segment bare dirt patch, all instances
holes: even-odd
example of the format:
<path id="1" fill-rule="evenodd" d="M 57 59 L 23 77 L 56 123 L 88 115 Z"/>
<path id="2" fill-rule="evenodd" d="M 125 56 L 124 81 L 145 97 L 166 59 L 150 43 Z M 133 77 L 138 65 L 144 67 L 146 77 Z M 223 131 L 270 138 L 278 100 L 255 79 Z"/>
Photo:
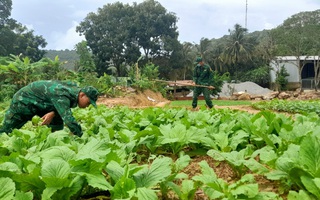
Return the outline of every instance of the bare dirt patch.
<path id="1" fill-rule="evenodd" d="M 171 101 L 163 97 L 161 93 L 156 92 L 149 90 L 145 90 L 147 91 L 139 92 L 134 92 L 127 95 L 123 97 L 111 98 L 103 97 L 99 97 L 97 103 L 99 105 L 105 105 L 108 107 L 123 106 L 127 106 L 131 108 L 135 108 L 156 107 L 162 107 L 166 105 L 170 104 Z M 248 105 L 240 105 L 238 106 L 216 106 L 214 107 L 218 109 L 227 108 L 244 111 L 254 114 L 259 112 L 259 110 L 257 110 Z M 191 109 L 191 104 L 190 107 Z"/>
<path id="2" fill-rule="evenodd" d="M 236 106 L 215 106 L 216 109 L 221 109 L 228 108 L 234 110 L 244 111 L 252 114 L 255 114 L 261 111 L 256 109 L 255 109 L 249 105 L 240 105 Z"/>
<path id="3" fill-rule="evenodd" d="M 146 90 L 142 92 L 135 92 L 125 95 L 127 96 L 115 98 L 99 97 L 97 103 L 99 105 L 105 105 L 109 107 L 122 106 L 126 106 L 134 108 L 141 108 L 154 106 L 155 107 L 162 107 L 170 103 L 170 101 L 163 97 L 161 93 L 158 93 L 150 90 Z"/>

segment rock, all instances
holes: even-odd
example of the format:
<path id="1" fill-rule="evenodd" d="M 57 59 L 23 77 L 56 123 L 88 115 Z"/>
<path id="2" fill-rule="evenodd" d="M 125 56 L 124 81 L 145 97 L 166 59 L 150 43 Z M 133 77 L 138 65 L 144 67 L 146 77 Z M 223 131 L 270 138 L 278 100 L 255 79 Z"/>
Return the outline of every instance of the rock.
<path id="1" fill-rule="evenodd" d="M 291 97 L 292 96 L 288 93 L 286 92 L 281 92 L 278 96 L 279 99 L 287 99 Z"/>
<path id="2" fill-rule="evenodd" d="M 247 93 L 245 93 L 241 94 L 238 98 L 238 100 L 251 100 L 251 96 Z"/>

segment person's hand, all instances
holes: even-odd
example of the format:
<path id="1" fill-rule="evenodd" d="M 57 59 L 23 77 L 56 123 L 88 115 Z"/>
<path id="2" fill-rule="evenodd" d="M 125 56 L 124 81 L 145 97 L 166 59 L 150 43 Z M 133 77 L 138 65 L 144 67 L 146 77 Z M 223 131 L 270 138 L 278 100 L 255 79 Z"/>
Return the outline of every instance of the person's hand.
<path id="1" fill-rule="evenodd" d="M 41 117 L 41 118 L 43 121 L 41 125 L 46 125 L 50 124 L 55 115 L 54 111 L 50 112 Z"/>
<path id="2" fill-rule="evenodd" d="M 207 87 L 210 89 L 208 90 L 212 90 L 216 87 L 211 86 Z"/>

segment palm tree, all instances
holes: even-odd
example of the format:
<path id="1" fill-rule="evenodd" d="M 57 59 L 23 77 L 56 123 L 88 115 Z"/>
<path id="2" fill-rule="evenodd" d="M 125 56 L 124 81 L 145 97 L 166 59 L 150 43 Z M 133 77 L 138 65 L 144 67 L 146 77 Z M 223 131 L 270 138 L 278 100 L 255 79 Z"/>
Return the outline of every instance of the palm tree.
<path id="1" fill-rule="evenodd" d="M 198 52 L 197 53 L 202 56 L 203 60 L 207 61 L 208 60 L 210 55 L 210 51 L 212 50 L 212 45 L 210 40 L 206 38 L 201 38 L 200 43 L 199 45 L 195 45 L 196 48 Z"/>
<path id="2" fill-rule="evenodd" d="M 187 42 L 183 44 L 182 52 L 184 60 L 183 61 L 183 66 L 184 70 L 183 75 L 183 80 L 185 80 L 188 73 L 190 73 L 190 77 L 192 76 L 193 66 L 194 59 L 196 56 L 196 55 L 193 51 L 193 47 L 194 47 L 191 43 Z"/>
<path id="3" fill-rule="evenodd" d="M 237 72 L 237 66 L 251 59 L 251 56 L 254 49 L 255 41 L 250 38 L 246 37 L 247 32 L 249 31 L 245 28 L 241 27 L 241 25 L 235 23 L 234 30 L 229 30 L 230 36 L 230 38 L 226 48 L 225 47 L 224 56 L 224 60 L 225 60 L 227 64 L 235 66 Z"/>

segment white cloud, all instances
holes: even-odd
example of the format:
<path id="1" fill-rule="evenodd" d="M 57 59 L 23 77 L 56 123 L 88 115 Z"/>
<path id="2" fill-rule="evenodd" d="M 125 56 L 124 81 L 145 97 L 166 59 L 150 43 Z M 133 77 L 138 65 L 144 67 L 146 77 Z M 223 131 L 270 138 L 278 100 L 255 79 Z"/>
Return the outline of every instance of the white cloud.
<path id="1" fill-rule="evenodd" d="M 72 26 L 65 32 L 56 32 L 52 34 L 52 37 L 54 42 L 53 43 L 48 45 L 47 49 L 63 50 L 67 49 L 72 50 L 75 48 L 75 45 L 83 40 L 85 40 L 84 36 L 79 36 L 79 33 L 76 32 L 76 26 L 78 26 L 78 23 L 74 21 L 73 20 Z"/>
<path id="2" fill-rule="evenodd" d="M 250 32 L 259 31 L 273 28 L 279 25 L 286 19 L 297 13 L 304 11 L 312 11 L 320 8 L 320 0 L 286 0 L 239 0 L 157 0 L 161 5 L 165 7 L 167 11 L 175 13 L 178 19 L 177 23 L 179 34 L 179 40 L 182 42 L 186 41 L 198 43 L 202 37 L 209 38 L 219 38 L 228 33 L 228 29 L 232 29 L 236 23 L 245 26 L 246 4 L 248 9 L 247 16 L 247 27 Z M 117 0 L 57 0 L 53 1 L 33 0 L 14 0 L 13 3 L 12 17 L 23 24 L 29 24 L 30 28 L 32 27 L 36 34 L 41 35 L 45 38 L 48 43 L 47 49 L 53 49 L 57 48 L 62 49 L 73 49 L 74 45 L 83 39 L 75 31 L 76 24 L 81 22 L 91 12 L 95 12 L 104 5 L 117 2 Z M 134 2 L 140 3 L 144 0 L 122 0 L 119 2 L 132 4 Z"/>

